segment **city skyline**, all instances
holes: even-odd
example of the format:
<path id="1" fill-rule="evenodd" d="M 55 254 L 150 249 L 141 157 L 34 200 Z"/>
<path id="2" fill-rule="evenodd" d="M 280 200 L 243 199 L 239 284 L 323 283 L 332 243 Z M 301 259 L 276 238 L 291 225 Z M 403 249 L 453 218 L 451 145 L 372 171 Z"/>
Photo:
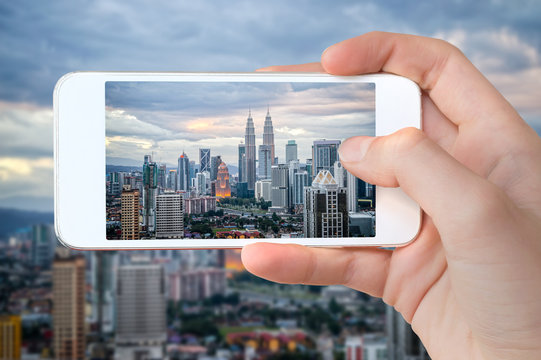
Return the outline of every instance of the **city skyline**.
<path id="1" fill-rule="evenodd" d="M 311 157 L 311 147 L 313 139 L 329 138 L 344 139 L 354 134 L 363 135 L 374 135 L 374 84 L 272 83 L 176 83 L 108 82 L 106 86 L 106 141 L 108 165 L 136 165 L 144 155 L 154 152 L 156 161 L 172 165 L 176 163 L 179 156 L 184 152 L 192 159 L 197 159 L 199 148 L 211 148 L 211 156 L 220 155 L 226 164 L 235 166 L 238 161 L 238 144 L 244 141 L 244 129 L 250 112 L 254 122 L 257 147 L 263 144 L 263 132 L 266 115 L 270 113 L 274 129 L 275 154 L 281 162 L 285 161 L 285 148 L 289 140 L 296 140 L 299 148 L 298 157 L 302 162 Z"/>

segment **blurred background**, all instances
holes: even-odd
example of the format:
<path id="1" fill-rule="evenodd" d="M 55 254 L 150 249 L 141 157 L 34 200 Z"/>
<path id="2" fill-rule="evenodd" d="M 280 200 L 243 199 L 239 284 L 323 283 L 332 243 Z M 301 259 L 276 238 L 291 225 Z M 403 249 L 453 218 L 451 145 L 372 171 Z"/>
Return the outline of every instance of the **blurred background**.
<path id="1" fill-rule="evenodd" d="M 496 0 L 403 2 L 394 0 L 366 1 L 132 1 L 124 3 L 106 0 L 41 2 L 26 1 L 0 2 L 0 359 L 362 359 L 428 359 L 417 338 L 401 317 L 381 301 L 340 286 L 277 285 L 252 276 L 243 269 L 236 251 L 74 252 L 58 247 L 53 228 L 53 131 L 52 92 L 57 79 L 67 72 L 82 70 L 249 71 L 268 65 L 318 61 L 323 50 L 334 43 L 375 29 L 442 38 L 458 46 L 516 108 L 537 133 L 541 133 L 541 3 L 533 0 L 505 1 Z"/>

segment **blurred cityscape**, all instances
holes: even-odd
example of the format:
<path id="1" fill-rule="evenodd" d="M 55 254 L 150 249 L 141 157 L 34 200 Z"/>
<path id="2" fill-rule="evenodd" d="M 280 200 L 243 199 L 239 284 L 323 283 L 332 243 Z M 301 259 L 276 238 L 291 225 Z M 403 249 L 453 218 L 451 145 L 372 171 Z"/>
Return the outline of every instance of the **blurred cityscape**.
<path id="1" fill-rule="evenodd" d="M 33 213 L 3 211 L 1 215 L 13 225 L 1 227 L 0 306 L 0 359 L 128 359 L 141 360 L 160 359 L 181 360 L 284 359 L 407 360 L 429 359 L 422 345 L 402 316 L 380 300 L 342 286 L 277 285 L 252 275 L 242 267 L 239 250 L 72 251 L 58 243 L 50 218 Z M 154 162 L 151 154 L 145 155 L 140 168 L 109 164 L 106 169 L 107 237 L 113 241 L 133 241 L 156 238 L 172 240 L 215 238 L 321 237 L 373 236 L 375 229 L 375 188 L 352 176 L 341 166 L 337 151 L 341 140 L 314 140 L 312 148 L 312 158 L 300 163 L 295 140 L 287 141 L 285 161 L 279 162 L 275 153 L 272 120 L 268 110 L 261 144 L 256 160 L 254 123 L 250 113 L 246 122 L 245 142 L 238 144 L 238 169 L 232 172 L 218 154 L 213 156 L 210 148 L 199 149 L 199 164 L 182 152 L 175 169 Z"/>

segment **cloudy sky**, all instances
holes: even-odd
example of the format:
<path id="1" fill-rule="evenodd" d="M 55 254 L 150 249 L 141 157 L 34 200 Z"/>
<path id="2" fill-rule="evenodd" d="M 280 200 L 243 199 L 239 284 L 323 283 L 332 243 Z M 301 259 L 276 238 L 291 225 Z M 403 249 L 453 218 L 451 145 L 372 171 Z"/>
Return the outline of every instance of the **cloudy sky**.
<path id="1" fill-rule="evenodd" d="M 167 83 L 145 82 L 107 82 L 106 87 L 106 140 L 108 164 L 125 165 L 142 164 L 144 155 L 153 153 L 155 161 L 175 165 L 180 154 L 184 151 L 190 159 L 199 163 L 198 148 L 211 148 L 211 156 L 220 155 L 227 164 L 236 165 L 238 160 L 237 145 L 243 140 L 249 108 L 254 121 L 257 147 L 261 144 L 265 117 L 268 110 L 272 118 L 275 138 L 275 153 L 282 162 L 285 158 L 285 146 L 288 140 L 295 140 L 298 145 L 298 155 L 302 162 L 311 157 L 312 141 L 323 138 L 343 140 L 352 134 L 365 135 L 374 135 L 375 101 L 374 84 L 258 83 Z"/>
<path id="2" fill-rule="evenodd" d="M 110 0 L 60 1 L 21 0 L 0 2 L 0 206 L 52 210 L 53 182 L 52 142 L 52 91 L 58 78 L 68 72 L 78 70 L 245 71 L 272 64 L 285 64 L 317 61 L 325 48 L 338 41 L 373 30 L 400 32 L 442 38 L 460 47 L 517 109 L 529 124 L 541 134 L 541 15 L 541 2 L 536 0 L 422 1 L 377 0 L 367 1 L 284 1 L 150 1 L 136 0 L 122 3 Z"/>

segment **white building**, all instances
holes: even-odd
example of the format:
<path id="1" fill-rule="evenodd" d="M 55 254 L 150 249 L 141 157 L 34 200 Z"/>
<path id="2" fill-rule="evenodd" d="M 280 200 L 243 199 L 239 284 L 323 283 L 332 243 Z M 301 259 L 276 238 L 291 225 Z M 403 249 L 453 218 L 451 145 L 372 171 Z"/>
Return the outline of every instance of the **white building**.
<path id="1" fill-rule="evenodd" d="M 271 195 L 272 207 L 275 208 L 279 207 L 282 208 L 289 208 L 289 167 L 285 164 L 272 165 L 272 172 Z"/>
<path id="2" fill-rule="evenodd" d="M 157 196 L 156 211 L 156 238 L 184 238 L 184 210 L 183 193 L 166 193 Z"/>
<path id="3" fill-rule="evenodd" d="M 266 201 L 271 201 L 271 185 L 272 181 L 269 179 L 263 179 L 265 180 L 260 180 L 256 181 L 255 188 L 255 198 L 258 199 L 262 198 Z"/>

